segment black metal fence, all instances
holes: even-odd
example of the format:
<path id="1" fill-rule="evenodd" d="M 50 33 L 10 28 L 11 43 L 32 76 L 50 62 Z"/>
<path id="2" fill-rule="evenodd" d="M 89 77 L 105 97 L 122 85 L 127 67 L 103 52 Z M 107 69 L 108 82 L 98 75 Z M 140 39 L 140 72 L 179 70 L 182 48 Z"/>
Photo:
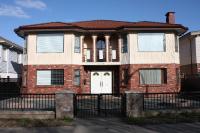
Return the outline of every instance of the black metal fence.
<path id="1" fill-rule="evenodd" d="M 144 102 L 143 106 L 144 110 L 158 110 L 175 109 L 200 109 L 200 92 L 188 92 L 186 93 L 146 93 L 142 96 L 144 96 Z"/>
<path id="2" fill-rule="evenodd" d="M 124 94 L 116 94 L 118 95 L 112 94 L 78 94 L 74 95 L 74 104 L 75 109 L 74 110 L 75 116 L 80 117 L 92 117 L 101 116 L 105 117 L 116 116 L 124 116 L 125 114 L 125 99 Z"/>
<path id="3" fill-rule="evenodd" d="M 0 78 L 0 93 L 18 93 L 19 94 L 20 93 L 21 83 L 21 78 Z"/>
<path id="4" fill-rule="evenodd" d="M 26 94 L 8 93 L 0 93 L 0 110 L 4 110 L 19 111 L 32 111 L 37 110 L 37 111 L 41 110 L 48 111 L 54 111 L 55 109 L 55 94 Z"/>

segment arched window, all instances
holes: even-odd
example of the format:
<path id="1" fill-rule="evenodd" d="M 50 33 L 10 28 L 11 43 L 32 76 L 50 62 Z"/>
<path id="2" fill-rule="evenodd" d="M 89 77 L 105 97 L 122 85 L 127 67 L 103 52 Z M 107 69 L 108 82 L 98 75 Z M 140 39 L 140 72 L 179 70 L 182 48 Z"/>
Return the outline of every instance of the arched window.
<path id="1" fill-rule="evenodd" d="M 105 41 L 102 39 L 101 39 L 97 41 L 97 49 L 105 49 L 106 47 Z"/>

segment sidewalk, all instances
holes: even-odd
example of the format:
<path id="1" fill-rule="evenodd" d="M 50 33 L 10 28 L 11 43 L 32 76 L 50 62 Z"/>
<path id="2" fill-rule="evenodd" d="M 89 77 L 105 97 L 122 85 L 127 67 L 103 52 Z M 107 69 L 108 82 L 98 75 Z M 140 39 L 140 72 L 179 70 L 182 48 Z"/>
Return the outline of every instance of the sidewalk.
<path id="1" fill-rule="evenodd" d="M 168 124 L 148 125 L 142 126 L 130 125 L 126 124 L 119 119 L 115 118 L 111 119 L 105 119 L 95 118 L 93 119 L 87 119 L 89 120 L 83 119 L 77 119 L 72 126 L 58 127 L 37 128 L 0 128 L 0 132 L 5 133 L 14 133 L 12 132 L 19 133 L 28 133 L 26 132 L 33 133 L 82 133 L 170 133 L 199 133 L 200 131 L 200 123 L 190 123 L 172 124 Z"/>

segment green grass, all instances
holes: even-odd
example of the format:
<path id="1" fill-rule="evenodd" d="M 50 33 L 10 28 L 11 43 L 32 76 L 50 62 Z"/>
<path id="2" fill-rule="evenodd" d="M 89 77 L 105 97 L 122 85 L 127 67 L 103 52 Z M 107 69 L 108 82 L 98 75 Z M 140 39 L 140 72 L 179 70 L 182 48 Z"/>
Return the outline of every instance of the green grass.
<path id="1" fill-rule="evenodd" d="M 0 127 L 48 127 L 63 126 L 67 126 L 72 125 L 73 121 L 74 120 L 69 118 L 65 118 L 63 119 L 47 119 L 43 120 L 37 119 L 0 119 Z"/>
<path id="2" fill-rule="evenodd" d="M 127 118 L 126 121 L 129 125 L 130 124 L 142 125 L 147 124 L 166 124 L 181 123 L 185 122 L 189 123 L 194 122 L 200 122 L 200 113 L 187 113 L 173 114 L 167 113 L 169 114 L 160 114 L 156 116 L 151 116 L 136 118 Z"/>

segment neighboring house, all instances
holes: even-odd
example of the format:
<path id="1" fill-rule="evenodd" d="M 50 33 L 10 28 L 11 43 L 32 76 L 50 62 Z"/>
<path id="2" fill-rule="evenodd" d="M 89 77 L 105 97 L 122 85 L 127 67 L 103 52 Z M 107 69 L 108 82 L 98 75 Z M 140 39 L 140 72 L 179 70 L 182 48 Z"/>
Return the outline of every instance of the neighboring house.
<path id="1" fill-rule="evenodd" d="M 16 34 L 25 39 L 26 45 L 23 80 L 23 92 L 34 93 L 48 93 L 55 92 L 59 90 L 69 89 L 79 93 L 116 93 L 123 92 L 127 90 L 132 90 L 142 92 L 174 92 L 179 91 L 178 73 L 179 67 L 179 54 L 178 37 L 187 31 L 187 28 L 179 24 L 175 24 L 175 19 L 174 12 L 168 12 L 166 15 L 166 23 L 156 22 L 148 22 L 144 21 L 140 22 L 132 22 L 105 20 L 99 20 L 75 22 L 71 23 L 55 22 L 21 26 L 15 30 Z"/>
<path id="2" fill-rule="evenodd" d="M 2 37 L 0 37 L 0 78 L 14 78 L 16 79 L 21 77 L 22 65 L 23 48 L 20 46 Z"/>
<path id="3" fill-rule="evenodd" d="M 190 32 L 186 34 L 180 38 L 180 58 L 181 72 L 183 75 L 187 75 L 200 74 L 200 31 L 193 31 L 195 32 Z"/>

